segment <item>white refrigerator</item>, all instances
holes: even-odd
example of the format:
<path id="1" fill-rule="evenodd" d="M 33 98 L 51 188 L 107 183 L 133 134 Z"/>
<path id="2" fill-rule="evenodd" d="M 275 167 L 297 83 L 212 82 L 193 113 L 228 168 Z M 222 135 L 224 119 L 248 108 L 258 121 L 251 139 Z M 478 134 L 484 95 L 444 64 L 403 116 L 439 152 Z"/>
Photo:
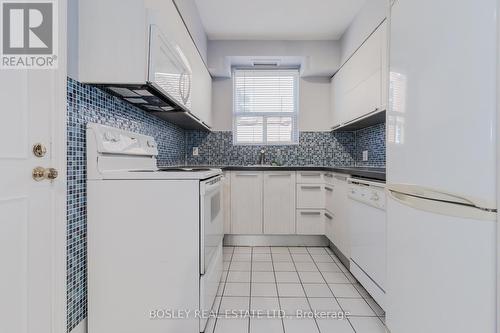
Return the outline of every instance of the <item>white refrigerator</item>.
<path id="1" fill-rule="evenodd" d="M 497 50 L 497 0 L 396 0 L 392 6 L 390 16 L 390 78 L 389 105 L 387 115 L 387 181 L 388 195 L 387 218 L 387 324 L 392 333 L 468 333 L 473 332 L 496 333 L 496 150 Z"/>

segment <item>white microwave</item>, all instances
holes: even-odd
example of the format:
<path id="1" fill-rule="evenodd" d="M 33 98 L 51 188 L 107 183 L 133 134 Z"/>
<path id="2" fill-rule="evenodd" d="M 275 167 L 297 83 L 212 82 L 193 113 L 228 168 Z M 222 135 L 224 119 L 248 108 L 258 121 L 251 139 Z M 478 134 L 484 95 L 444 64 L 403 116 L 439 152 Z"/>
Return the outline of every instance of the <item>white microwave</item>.
<path id="1" fill-rule="evenodd" d="M 186 111 L 191 109 L 192 71 L 188 60 L 179 45 L 174 44 L 167 39 L 155 24 L 150 25 L 149 54 L 148 83 L 172 100 Z"/>

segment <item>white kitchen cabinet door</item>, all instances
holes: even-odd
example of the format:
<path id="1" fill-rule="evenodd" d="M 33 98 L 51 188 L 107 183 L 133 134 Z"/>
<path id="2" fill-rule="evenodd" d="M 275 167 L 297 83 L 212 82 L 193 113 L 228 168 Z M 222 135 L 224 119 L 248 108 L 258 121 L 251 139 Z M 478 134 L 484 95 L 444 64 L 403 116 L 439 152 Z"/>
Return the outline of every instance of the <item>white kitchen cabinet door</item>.
<path id="1" fill-rule="evenodd" d="M 324 184 L 313 184 L 297 184 L 297 208 L 302 209 L 325 209 L 325 203 Z"/>
<path id="2" fill-rule="evenodd" d="M 326 211 L 324 212 L 325 222 L 325 234 L 328 239 L 333 243 L 334 238 L 335 215 L 328 211 Z"/>
<path id="3" fill-rule="evenodd" d="M 323 174 L 321 171 L 297 171 L 297 183 L 312 184 L 320 184 L 324 183 Z"/>
<path id="4" fill-rule="evenodd" d="M 231 171 L 224 171 L 224 177 L 222 185 L 223 201 L 223 207 L 224 227 L 224 234 L 231 234 L 231 177 Z"/>
<path id="5" fill-rule="evenodd" d="M 295 234 L 295 224 L 296 202 L 295 189 L 296 179 L 296 175 L 294 171 L 277 171 L 275 172 L 265 172 L 263 185 L 264 191 L 264 203 L 263 201 L 264 211 L 263 217 L 264 223 L 264 234 Z"/>
<path id="6" fill-rule="evenodd" d="M 321 209 L 316 210 L 298 210 L 296 218 L 297 224 L 297 234 L 306 235 L 325 235 L 325 211 Z"/>
<path id="7" fill-rule="evenodd" d="M 348 258 L 350 257 L 350 236 L 348 220 L 348 187 L 347 180 L 348 176 L 344 175 L 334 175 L 334 184 L 335 188 L 332 200 L 334 215 L 332 233 L 332 241 L 335 245 L 342 253 L 342 254 Z"/>
<path id="8" fill-rule="evenodd" d="M 231 234 L 263 234 L 263 172 L 232 171 L 231 174 Z"/>
<path id="9" fill-rule="evenodd" d="M 364 116 L 370 113 L 373 113 L 380 110 L 381 104 L 381 71 L 379 68 L 377 71 L 371 74 L 371 76 L 365 79 L 352 89 L 346 92 L 343 96 L 343 103 L 348 115 L 347 121 L 355 120 Z"/>
<path id="10" fill-rule="evenodd" d="M 334 174 L 329 172 L 323 174 L 325 180 L 324 191 L 325 213 L 324 211 L 325 221 L 325 234 L 330 241 L 333 242 L 334 232 L 335 212 L 335 208 L 334 201 L 335 203 L 334 192 L 336 191 L 334 183 Z"/>
<path id="11" fill-rule="evenodd" d="M 341 81 L 341 73 L 340 71 L 331 79 L 330 84 L 331 99 L 330 102 L 330 110 L 331 120 L 330 118 L 332 128 L 339 126 L 344 122 L 345 115 L 342 112 L 346 109 L 342 106 L 343 98 L 342 100 Z"/>
<path id="12" fill-rule="evenodd" d="M 331 213 L 335 213 L 334 204 L 335 199 L 334 198 L 335 186 L 331 184 L 325 184 L 324 187 L 324 197 L 325 209 Z"/>
<path id="13" fill-rule="evenodd" d="M 350 122 L 373 112 L 385 110 L 387 103 L 387 31 L 385 20 L 347 61 L 333 77 L 331 83 L 331 110 L 332 126 L 335 127 Z"/>
<path id="14" fill-rule="evenodd" d="M 212 127 L 212 78 L 199 54 L 193 64 L 193 72 L 192 95 L 192 113 L 203 121 L 207 126 Z"/>

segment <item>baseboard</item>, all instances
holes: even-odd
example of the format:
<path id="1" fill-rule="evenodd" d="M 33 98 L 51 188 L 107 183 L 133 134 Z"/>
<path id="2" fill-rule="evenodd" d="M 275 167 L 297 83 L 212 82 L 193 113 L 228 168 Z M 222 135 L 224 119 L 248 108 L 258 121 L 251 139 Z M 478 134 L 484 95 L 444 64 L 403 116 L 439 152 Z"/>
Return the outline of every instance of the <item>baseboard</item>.
<path id="1" fill-rule="evenodd" d="M 342 263 L 347 269 L 350 269 L 350 260 L 346 257 L 344 255 L 335 245 L 335 244 L 330 241 L 329 242 L 329 246 Z"/>
<path id="2" fill-rule="evenodd" d="M 329 246 L 329 240 L 323 235 L 234 235 L 228 234 L 224 236 L 224 245 L 229 246 Z"/>
<path id="3" fill-rule="evenodd" d="M 87 318 L 86 318 L 82 320 L 81 319 L 80 323 L 71 330 L 70 333 L 87 333 Z"/>

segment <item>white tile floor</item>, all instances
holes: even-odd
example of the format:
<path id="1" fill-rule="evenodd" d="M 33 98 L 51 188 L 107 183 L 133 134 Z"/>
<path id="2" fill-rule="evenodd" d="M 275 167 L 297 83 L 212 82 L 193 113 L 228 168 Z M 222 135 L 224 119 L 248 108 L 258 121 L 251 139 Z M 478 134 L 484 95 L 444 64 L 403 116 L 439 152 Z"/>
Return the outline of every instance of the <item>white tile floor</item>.
<path id="1" fill-rule="evenodd" d="M 224 270 L 215 305 L 219 317 L 210 319 L 205 333 L 252 333 L 257 332 L 278 333 L 381 333 L 386 332 L 384 324 L 384 312 L 342 264 L 329 248 L 319 247 L 224 247 Z M 330 315 L 326 318 L 301 318 L 297 316 L 297 309 L 307 314 L 321 313 Z M 333 318 L 333 314 L 348 313 L 344 319 Z"/>

